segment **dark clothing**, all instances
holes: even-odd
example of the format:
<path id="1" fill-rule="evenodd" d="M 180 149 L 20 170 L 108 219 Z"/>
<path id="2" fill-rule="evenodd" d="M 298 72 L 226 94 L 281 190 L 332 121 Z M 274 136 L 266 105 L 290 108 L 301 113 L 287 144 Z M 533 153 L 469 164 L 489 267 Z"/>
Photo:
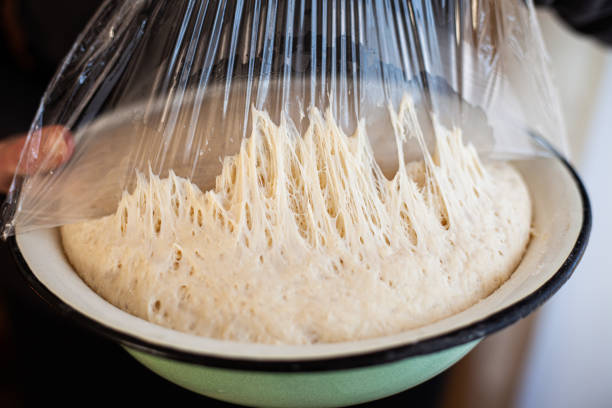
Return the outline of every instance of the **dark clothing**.
<path id="1" fill-rule="evenodd" d="M 536 4 L 553 8 L 561 19 L 563 20 L 574 29 L 583 34 L 585 34 L 597 39 L 609 45 L 612 45 L 612 1 L 608 0 L 535 0 Z"/>

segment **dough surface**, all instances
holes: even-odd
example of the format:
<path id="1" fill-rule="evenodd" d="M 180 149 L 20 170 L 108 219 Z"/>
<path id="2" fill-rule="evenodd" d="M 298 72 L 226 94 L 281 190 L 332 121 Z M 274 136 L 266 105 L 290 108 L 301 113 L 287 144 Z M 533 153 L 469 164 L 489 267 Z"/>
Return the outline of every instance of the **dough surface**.
<path id="1" fill-rule="evenodd" d="M 265 113 L 254 111 L 252 136 L 243 140 L 239 153 L 225 158 L 214 188 L 205 192 L 172 172 L 167 178 L 140 175 L 134 192 L 124 194 L 114 215 L 61 227 L 64 249 L 75 270 L 94 291 L 116 306 L 139 317 L 176 330 L 220 339 L 277 344 L 302 344 L 356 340 L 397 333 L 442 319 L 465 309 L 492 293 L 507 279 L 519 263 L 530 236 L 531 205 L 527 189 L 516 169 L 504 162 L 482 163 L 473 147 L 463 144 L 461 132 L 437 126 L 435 152 L 420 162 L 400 163 L 394 178 L 386 179 L 376 162 L 362 126 L 351 137 L 343 134 L 330 114 L 310 111 L 310 129 L 303 135 L 293 134 L 288 126 L 273 124 Z M 402 145 L 406 137 L 423 138 L 414 130 L 413 109 L 405 102 L 393 118 L 399 157 L 403 158 Z"/>

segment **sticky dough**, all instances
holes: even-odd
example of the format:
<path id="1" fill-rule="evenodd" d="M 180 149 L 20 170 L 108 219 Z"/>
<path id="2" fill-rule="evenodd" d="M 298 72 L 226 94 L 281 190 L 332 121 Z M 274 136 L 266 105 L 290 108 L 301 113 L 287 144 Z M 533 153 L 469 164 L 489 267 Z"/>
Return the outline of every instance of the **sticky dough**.
<path id="1" fill-rule="evenodd" d="M 392 112 L 400 168 L 391 180 L 381 174 L 362 124 L 353 136 L 344 135 L 330 114 L 310 111 L 310 127 L 304 135 L 295 134 L 287 124 L 274 125 L 265 112 L 253 112 L 253 133 L 243 141 L 238 154 L 225 158 L 214 189 L 204 192 L 188 181 L 171 173 L 167 178 L 140 175 L 134 192 L 124 194 L 114 215 L 61 227 L 64 247 L 72 265 L 91 288 L 118 308 L 160 325 L 203 336 L 249 342 L 299 344 L 354 340 L 386 335 L 428 324 L 463 310 L 490 294 L 508 278 L 522 257 L 529 238 L 531 207 L 528 191 L 516 169 L 501 161 L 483 165 L 473 147 L 463 145 L 461 132 L 436 125 L 435 154 L 427 154 L 411 102 L 404 100 L 398 112 Z M 415 136 L 424 150 L 423 161 L 404 164 L 403 140 Z"/>

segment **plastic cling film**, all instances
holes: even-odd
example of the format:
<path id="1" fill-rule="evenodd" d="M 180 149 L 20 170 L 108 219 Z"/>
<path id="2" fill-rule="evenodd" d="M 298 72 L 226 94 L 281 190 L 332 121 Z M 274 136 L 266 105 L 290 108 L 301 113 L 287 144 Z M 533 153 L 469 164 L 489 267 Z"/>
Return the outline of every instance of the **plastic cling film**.
<path id="1" fill-rule="evenodd" d="M 106 0 L 71 49 L 43 96 L 22 155 L 16 175 L 2 210 L 2 236 L 43 227 L 51 227 L 107 215 L 114 212 L 123 192 L 134 189 L 138 172 L 166 177 L 171 171 L 206 190 L 213 185 L 223 158 L 238 152 L 241 142 L 252 131 L 253 109 L 266 112 L 275 123 L 288 122 L 297 135 L 309 128 L 308 109 L 330 110 L 345 133 L 353 134 L 361 120 L 368 133 L 375 157 L 382 169 L 396 169 L 398 158 L 389 106 L 397 108 L 403 95 L 409 95 L 416 103 L 418 123 L 426 142 L 423 147 L 410 138 L 402 149 L 406 161 L 423 159 L 424 149 L 432 149 L 435 137 L 434 119 L 448 128 L 461 128 L 466 141 L 473 144 L 481 155 L 496 158 L 534 157 L 546 153 L 530 136 L 537 133 L 565 153 L 565 135 L 558 102 L 547 71 L 545 54 L 531 1 L 289 0 L 285 1 L 243 0 L 228 1 Z M 54 160 L 45 154 L 42 128 L 60 124 L 74 134 L 74 150 L 69 160 L 55 168 L 31 164 Z"/>

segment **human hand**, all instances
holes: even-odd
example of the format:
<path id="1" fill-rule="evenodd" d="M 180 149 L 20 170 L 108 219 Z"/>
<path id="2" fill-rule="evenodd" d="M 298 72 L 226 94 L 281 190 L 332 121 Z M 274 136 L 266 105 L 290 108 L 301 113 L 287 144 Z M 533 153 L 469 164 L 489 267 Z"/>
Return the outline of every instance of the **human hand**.
<path id="1" fill-rule="evenodd" d="M 33 142 L 38 142 L 38 148 L 36 148 L 35 143 L 31 143 L 29 147 L 30 151 L 29 157 L 27 165 L 22 166 L 19 170 L 23 175 L 32 174 L 37 171 L 46 171 L 54 169 L 66 161 L 72 154 L 74 147 L 74 142 L 72 134 L 67 128 L 57 125 L 45 127 L 38 131 L 41 134 L 34 134 Z M 21 153 L 26 143 L 27 134 L 20 134 L 1 141 L 0 142 L 0 193 L 6 193 L 10 186 L 13 176 L 18 170 L 18 166 Z"/>

